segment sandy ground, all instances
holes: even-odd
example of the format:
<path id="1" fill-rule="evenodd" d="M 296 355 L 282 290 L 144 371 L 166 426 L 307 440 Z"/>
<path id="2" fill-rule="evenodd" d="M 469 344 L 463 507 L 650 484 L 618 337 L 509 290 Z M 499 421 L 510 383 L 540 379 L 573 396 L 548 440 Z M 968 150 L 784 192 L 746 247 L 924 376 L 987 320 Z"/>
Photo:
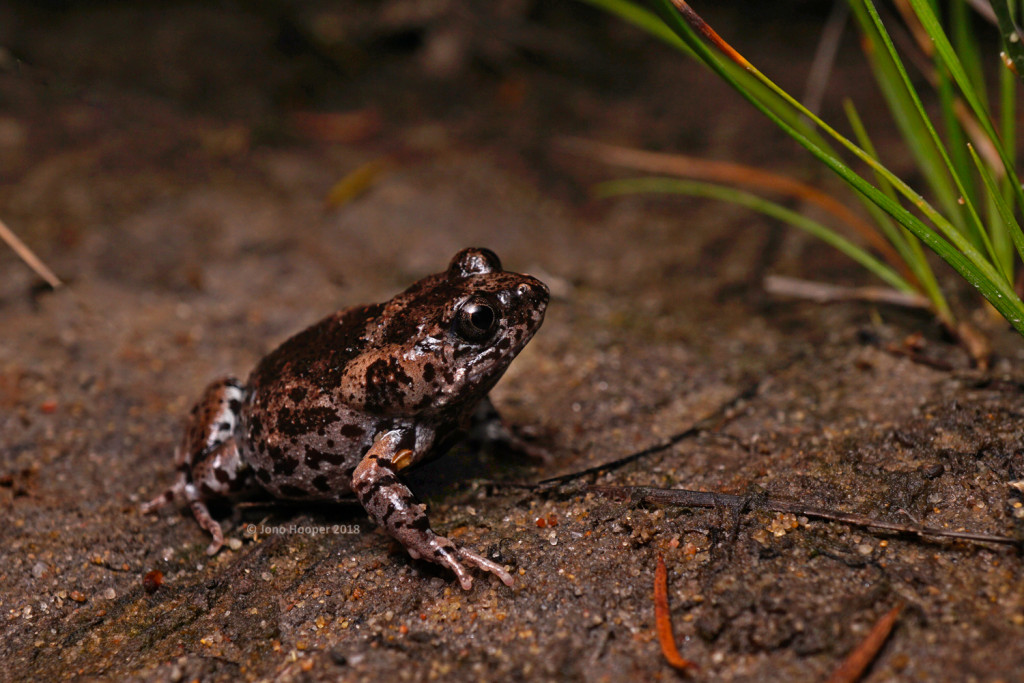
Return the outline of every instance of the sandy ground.
<path id="1" fill-rule="evenodd" d="M 567 134 L 761 164 L 811 177 L 803 157 L 719 84 L 666 50 L 576 5 L 549 7 L 524 26 L 570 35 L 559 49 L 496 48 L 484 39 L 464 39 L 461 67 L 447 73 L 430 58 L 437 27 L 368 35 L 349 58 L 282 38 L 307 18 L 185 4 L 149 10 L 89 4 L 33 9 L 27 3 L 0 10 L 0 43 L 24 63 L 0 73 L 0 214 L 69 284 L 47 292 L 10 252 L 0 249 L 0 505 L 1 679 L 280 680 L 635 680 L 676 678 L 654 639 L 652 589 L 656 556 L 666 558 L 673 621 L 682 652 L 702 665 L 701 680 L 822 680 L 893 604 L 906 606 L 868 680 L 1012 681 L 1024 665 L 1022 558 L 1006 548 L 885 533 L 773 513 L 622 504 L 587 493 L 582 483 L 678 487 L 774 496 L 899 521 L 1020 536 L 1022 496 L 1006 484 L 1024 477 L 1024 343 L 981 317 L 998 350 L 993 370 L 981 372 L 923 316 L 854 303 L 826 307 L 769 299 L 760 284 L 767 272 L 862 285 L 868 277 L 812 240 L 736 208 L 691 200 L 589 200 L 586 186 L 618 172 L 553 151 L 553 140 Z M 334 309 L 387 298 L 470 244 L 490 246 L 510 268 L 536 274 L 554 291 L 546 323 L 493 394 L 510 421 L 536 432 L 554 455 L 549 463 L 523 461 L 485 446 L 461 449 L 411 475 L 436 528 L 514 568 L 515 589 L 482 577 L 465 593 L 444 570 L 410 559 L 354 506 L 253 505 L 239 509 L 224 552 L 206 557 L 206 537 L 186 510 L 141 516 L 136 505 L 169 485 L 181 418 L 209 378 L 246 372 L 271 347 Z M 821 17 L 785 24 L 724 14 L 715 23 L 799 90 Z M 491 486 L 490 481 L 533 481 L 595 465 L 671 439 L 711 415 L 711 425 L 633 464 L 544 493 Z M 349 142 L 328 142 L 292 116 L 312 110 L 360 112 L 375 124 Z M 873 93 L 849 44 L 831 92 Z M 326 201 L 336 183 L 368 163 L 382 170 L 349 202 Z M 886 350 L 916 332 L 939 369 Z M 247 525 L 285 527 L 285 533 L 247 534 Z M 329 534 L 289 533 L 291 527 L 328 527 Z"/>

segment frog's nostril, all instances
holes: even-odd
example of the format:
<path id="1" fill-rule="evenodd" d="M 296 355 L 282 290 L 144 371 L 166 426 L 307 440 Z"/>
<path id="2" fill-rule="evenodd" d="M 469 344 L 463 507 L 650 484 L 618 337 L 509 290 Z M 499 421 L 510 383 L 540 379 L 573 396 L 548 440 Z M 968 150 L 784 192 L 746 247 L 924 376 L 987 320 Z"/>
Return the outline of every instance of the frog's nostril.
<path id="1" fill-rule="evenodd" d="M 517 288 L 517 294 L 521 297 L 529 296 L 540 302 L 546 302 L 549 297 L 549 291 L 546 285 L 539 281 L 535 281 L 531 283 L 522 283 Z"/>

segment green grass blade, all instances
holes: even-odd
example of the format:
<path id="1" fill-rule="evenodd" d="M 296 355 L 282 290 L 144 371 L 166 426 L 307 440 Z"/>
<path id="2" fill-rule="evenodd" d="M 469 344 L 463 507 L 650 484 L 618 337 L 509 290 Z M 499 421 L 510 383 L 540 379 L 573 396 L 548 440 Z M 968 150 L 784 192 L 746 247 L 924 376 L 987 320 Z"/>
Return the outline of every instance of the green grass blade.
<path id="1" fill-rule="evenodd" d="M 1018 206 L 1024 207 L 1024 191 L 1016 172 L 1014 162 L 1001 141 L 986 111 L 964 70 L 961 63 L 939 23 L 927 0 L 909 0 L 920 21 L 933 40 L 937 53 L 960 89 L 963 96 L 998 153 L 1003 164 L 1006 175 L 1010 180 Z M 999 3 L 994 1 L 993 6 L 998 18 L 1000 14 Z M 1009 7 L 1004 5 L 1001 10 L 1009 14 Z M 1015 46 L 1007 44 L 1007 51 Z"/>
<path id="2" fill-rule="evenodd" d="M 985 198 L 987 221 L 992 242 L 1000 269 L 1004 272 L 1012 275 L 1014 271 L 1015 259 L 1014 247 L 1009 227 L 1005 220 L 1004 215 L 991 192 L 986 191 Z M 1005 202 L 1001 189 L 997 184 L 996 189 L 1000 194 L 999 201 Z"/>
<path id="3" fill-rule="evenodd" d="M 974 206 L 978 206 L 981 195 L 979 186 L 974 181 L 973 167 L 967 149 L 968 139 L 956 115 L 956 108 L 957 96 L 951 81 L 940 65 L 937 65 L 938 84 L 936 89 L 939 96 L 940 112 L 946 141 L 954 175 L 964 183 L 968 197 Z"/>
<path id="4" fill-rule="evenodd" d="M 876 31 L 890 57 L 919 116 L 919 119 L 930 137 L 946 169 L 952 178 L 959 194 L 959 202 L 963 204 L 968 217 L 969 235 L 982 243 L 989 256 L 992 263 L 999 264 L 994 248 L 967 189 L 965 181 L 958 173 L 948 154 L 942 141 L 931 122 L 914 87 L 874 6 L 870 0 L 863 0 L 864 7 L 875 27 Z M 997 270 L 1008 283 L 1012 283 L 1012 274 L 1001 269 Z M 916 0 L 921 3 L 927 0 Z"/>
<path id="5" fill-rule="evenodd" d="M 874 146 L 853 101 L 846 98 L 844 102 L 844 110 L 858 143 L 872 158 L 879 160 L 880 158 Z M 872 169 L 879 187 L 882 191 L 894 201 L 898 201 L 896 191 L 886 178 L 876 170 Z"/>
<path id="6" fill-rule="evenodd" d="M 949 22 L 953 45 L 963 64 L 966 72 L 975 90 L 979 95 L 982 102 L 989 102 L 983 67 L 980 55 L 982 54 L 973 25 L 973 18 L 974 14 L 965 0 L 953 0 L 950 4 L 950 17 Z"/>
<path id="7" fill-rule="evenodd" d="M 839 176 L 857 192 L 865 196 L 941 257 L 984 296 L 1020 333 L 1024 334 L 1024 305 L 1015 294 L 1004 273 L 964 236 L 953 223 L 906 183 L 874 158 L 811 112 L 718 38 L 681 0 L 651 0 L 665 23 L 693 52 L 706 65 L 733 87 L 774 123 Z M 828 144 L 822 144 L 819 131 L 848 150 L 878 174 L 915 208 L 924 214 L 931 226 L 857 173 L 838 157 Z M 940 28 L 936 44 L 944 64 L 976 115 L 980 109 L 974 92 L 949 47 L 948 41 Z M 921 9 L 921 0 L 911 0 L 924 26 L 936 29 L 934 14 Z M 999 148 L 1020 205 L 1021 189 L 1003 148 Z M 734 63 L 756 79 L 764 88 L 745 88 L 746 79 L 734 74 Z M 687 21 L 691 21 L 725 52 L 713 51 L 691 27 Z M 935 313 L 947 323 L 953 316 L 946 305 Z M 818 128 L 812 131 L 801 117 Z M 687 13 L 686 21 L 680 14 L 681 10 Z M 722 63 L 730 59 L 728 68 Z M 980 222 L 976 214 L 972 221 Z"/>
<path id="8" fill-rule="evenodd" d="M 770 200 L 728 186 L 666 177 L 646 177 L 603 182 L 595 187 L 595 195 L 603 197 L 627 194 L 650 193 L 670 193 L 718 199 L 748 208 L 783 221 L 820 239 L 849 257 L 894 288 L 907 293 L 918 293 L 915 288 L 891 268 L 857 245 L 849 241 L 827 226 Z"/>
<path id="9" fill-rule="evenodd" d="M 1003 143 L 1007 149 L 1016 149 L 1016 109 L 1017 81 L 1009 68 L 1002 68 L 1000 72 L 1000 130 Z"/>
<path id="10" fill-rule="evenodd" d="M 866 41 L 865 53 L 875 75 L 875 79 L 887 103 L 894 120 L 935 198 L 948 218 L 963 232 L 967 230 L 961 207 L 957 203 L 958 193 L 946 172 L 940 151 L 929 134 L 921 113 L 921 109 L 915 106 L 913 93 L 908 90 L 905 80 L 901 77 L 899 65 L 894 60 L 892 51 L 884 49 L 886 36 L 880 34 L 868 10 L 867 3 L 859 0 L 848 0 L 852 13 Z M 977 246 L 981 246 L 980 236 L 974 237 Z"/>
<path id="11" fill-rule="evenodd" d="M 1007 231 L 1022 260 L 1024 260 L 1024 232 L 1015 217 L 1012 209 L 1001 193 L 989 167 L 981 160 L 972 145 L 969 149 L 971 156 L 1003 222 L 1007 227 Z"/>
<path id="12" fill-rule="evenodd" d="M 871 215 L 888 240 L 892 243 L 903 259 L 914 269 L 917 254 L 922 252 L 912 252 L 911 243 L 917 240 L 900 227 L 875 204 L 862 195 L 858 194 L 863 206 Z M 852 101 L 848 99 L 844 101 L 844 109 L 858 143 L 868 154 L 877 159 L 877 152 Z M 895 191 L 883 176 L 876 173 L 875 178 L 880 189 L 893 200 L 898 201 Z"/>
<path id="13" fill-rule="evenodd" d="M 1018 85 L 1018 80 L 1014 75 L 1010 68 L 1003 68 L 999 70 L 1000 123 L 1000 132 L 1004 147 L 1009 150 L 1015 150 L 1017 137 L 1016 130 L 1016 121 Z M 1000 192 L 1005 202 L 1011 204 L 1014 200 L 1014 191 L 1009 178 L 1004 175 L 1001 179 Z M 1004 234 L 1011 234 L 1008 225 L 1004 223 L 1003 227 Z"/>
<path id="14" fill-rule="evenodd" d="M 978 251 L 966 241 L 952 223 L 904 181 L 879 162 L 805 107 L 749 63 L 746 68 L 788 104 L 875 171 L 883 176 L 892 186 L 930 221 L 973 262 L 987 263 Z M 745 90 L 726 71 L 716 68 L 717 63 L 713 58 L 711 49 L 697 36 L 686 21 L 676 12 L 671 0 L 658 0 L 666 10 L 666 21 L 687 43 L 701 59 L 760 111 L 827 166 L 844 178 L 851 177 L 867 183 L 848 166 L 836 157 L 830 148 L 818 145 L 801 131 L 788 125 L 787 121 L 778 117 L 750 92 Z"/>
<path id="15" fill-rule="evenodd" d="M 581 1 L 603 10 L 637 27 L 673 47 L 680 50 L 692 58 L 696 58 L 696 56 L 687 44 L 677 35 L 655 14 L 627 0 L 581 0 Z"/>
<path id="16" fill-rule="evenodd" d="M 911 269 L 921 286 L 925 295 L 932 301 L 935 310 L 944 310 L 949 308 L 922 248 L 920 241 L 905 229 L 899 226 L 873 202 L 858 193 L 859 198 L 876 223 L 894 246 Z M 844 108 L 859 145 L 869 154 L 877 159 L 877 152 L 852 100 L 845 100 Z M 894 202 L 898 203 L 897 195 L 891 184 L 884 177 L 876 172 L 875 177 L 879 188 Z"/>
<path id="17" fill-rule="evenodd" d="M 940 94 L 943 104 L 943 116 L 949 149 L 960 178 L 971 178 L 976 181 L 967 185 L 972 191 L 971 197 L 977 206 L 984 206 L 984 220 L 1001 270 L 1006 273 L 1012 273 L 1014 269 L 1014 247 L 1006 224 L 991 194 L 984 191 L 985 186 L 980 178 L 973 170 L 972 156 L 967 149 L 968 140 L 952 106 L 955 100 L 948 74 L 937 60 L 936 68 L 941 80 Z M 982 53 L 973 23 L 974 13 L 965 0 L 952 0 L 949 4 L 949 34 L 954 48 L 975 91 L 991 116 L 991 108 L 981 58 Z M 1005 79 L 1001 77 L 998 86 L 1001 94 L 1005 91 Z M 1006 125 L 1001 125 L 1001 133 L 1006 140 Z M 1006 193 L 1007 187 L 1004 183 L 1003 196 L 1011 201 Z M 1007 70 L 1002 68 L 1000 76 L 1004 75 Z"/>

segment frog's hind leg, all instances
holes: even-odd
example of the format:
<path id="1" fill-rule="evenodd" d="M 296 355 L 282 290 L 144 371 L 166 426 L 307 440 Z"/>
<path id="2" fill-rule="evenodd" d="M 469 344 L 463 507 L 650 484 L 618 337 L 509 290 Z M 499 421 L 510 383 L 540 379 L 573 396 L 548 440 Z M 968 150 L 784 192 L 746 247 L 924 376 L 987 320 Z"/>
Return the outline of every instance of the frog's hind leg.
<path id="1" fill-rule="evenodd" d="M 241 457 L 235 438 L 231 437 L 219 445 L 200 461 L 194 464 L 191 473 L 192 481 L 185 485 L 184 494 L 200 526 L 212 535 L 212 541 L 205 552 L 210 555 L 215 554 L 223 544 L 224 540 L 221 525 L 212 518 L 206 505 L 207 499 L 226 498 L 253 488 L 254 483 L 250 470 Z"/>
<path id="2" fill-rule="evenodd" d="M 244 387 L 235 378 L 223 378 L 208 386 L 199 402 L 193 407 L 183 439 L 176 452 L 178 475 L 174 484 L 163 493 L 140 507 L 142 513 L 149 513 L 177 499 L 187 501 L 201 527 L 211 534 L 213 539 L 206 553 L 213 555 L 223 544 L 223 533 L 219 524 L 212 518 L 206 505 L 207 500 L 231 495 L 250 487 L 251 483 L 248 469 L 240 455 L 234 435 L 237 427 L 244 394 Z"/>

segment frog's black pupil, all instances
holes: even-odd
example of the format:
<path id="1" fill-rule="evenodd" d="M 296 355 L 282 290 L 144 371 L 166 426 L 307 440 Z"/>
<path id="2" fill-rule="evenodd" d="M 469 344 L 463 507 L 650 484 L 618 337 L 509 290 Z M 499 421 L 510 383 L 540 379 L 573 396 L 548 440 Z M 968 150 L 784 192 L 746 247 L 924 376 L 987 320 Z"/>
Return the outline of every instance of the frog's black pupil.
<path id="1" fill-rule="evenodd" d="M 471 308 L 470 319 L 474 327 L 482 331 L 489 329 L 494 320 L 494 312 L 487 306 L 478 305 Z"/>

